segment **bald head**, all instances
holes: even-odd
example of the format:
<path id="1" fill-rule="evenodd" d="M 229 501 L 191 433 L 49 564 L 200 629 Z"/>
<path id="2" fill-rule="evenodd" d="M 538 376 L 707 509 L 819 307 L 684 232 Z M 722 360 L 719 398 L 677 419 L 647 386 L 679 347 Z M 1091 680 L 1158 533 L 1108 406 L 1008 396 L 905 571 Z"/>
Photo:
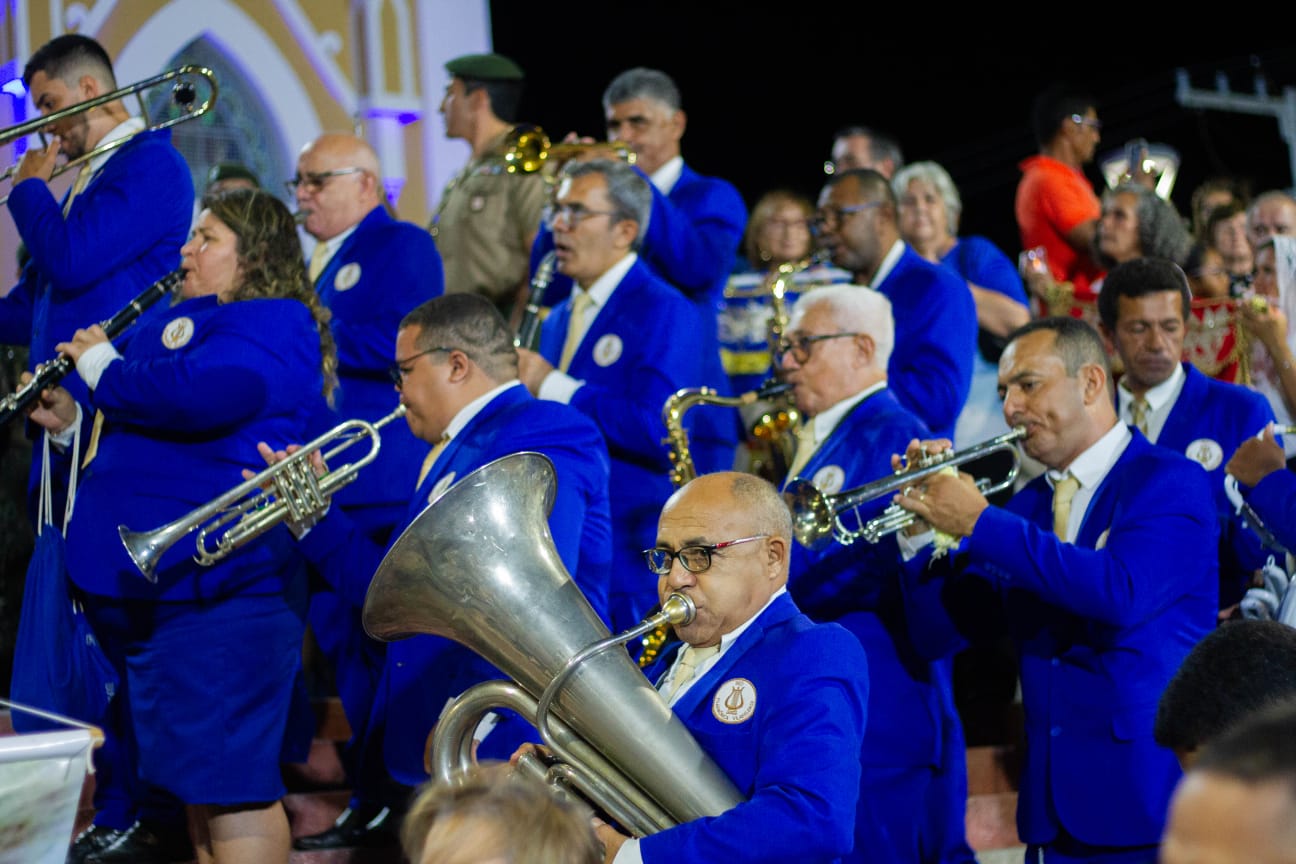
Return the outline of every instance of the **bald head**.
<path id="1" fill-rule="evenodd" d="M 325 133 L 303 147 L 297 161 L 298 184 L 296 191 L 298 209 L 308 214 L 304 223 L 305 230 L 319 241 L 327 241 L 356 225 L 382 203 L 381 171 L 377 154 L 369 144 L 357 136 L 343 133 Z"/>

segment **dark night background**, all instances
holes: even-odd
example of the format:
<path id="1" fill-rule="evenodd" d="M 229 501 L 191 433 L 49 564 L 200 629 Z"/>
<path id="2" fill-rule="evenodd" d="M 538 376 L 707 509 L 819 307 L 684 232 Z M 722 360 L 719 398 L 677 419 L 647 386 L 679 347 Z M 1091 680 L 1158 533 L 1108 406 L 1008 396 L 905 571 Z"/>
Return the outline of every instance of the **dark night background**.
<path id="1" fill-rule="evenodd" d="M 1146 25 L 1104 31 L 1091 7 L 1059 7 L 1060 14 L 1073 13 L 1070 26 L 1051 22 L 1036 32 L 1021 24 L 998 25 L 987 16 L 961 27 L 952 19 L 893 6 L 890 11 L 823 3 L 785 4 L 796 11 L 771 14 L 744 2 L 666 2 L 623 5 L 563 4 L 543 11 L 517 0 L 491 2 L 494 49 L 519 61 L 529 76 L 520 119 L 541 125 L 555 141 L 570 131 L 603 138 L 601 92 L 618 71 L 638 65 L 660 68 L 677 80 L 689 121 L 682 145 L 685 160 L 702 173 L 725 177 L 737 186 L 749 206 L 768 188 L 790 186 L 816 198 L 834 130 L 856 122 L 897 135 L 908 162 L 933 159 L 950 171 L 965 201 L 961 232 L 987 235 L 1015 258 L 1019 245 L 1012 208 L 1019 161 L 1037 150 L 1029 126 L 1030 103 L 1038 90 L 1055 78 L 1077 82 L 1095 96 L 1104 126 L 1097 159 L 1135 137 L 1175 147 L 1183 161 L 1171 198 L 1186 216 L 1193 187 L 1208 176 L 1227 173 L 1247 178 L 1254 191 L 1293 185 L 1287 149 L 1275 118 L 1180 107 L 1175 98 L 1175 69 L 1187 69 L 1194 89 L 1214 88 L 1217 73 L 1227 74 L 1233 92 L 1255 93 L 1255 72 L 1264 74 L 1271 98 L 1296 85 L 1296 55 L 1278 22 L 1246 11 L 1251 32 L 1231 36 L 1215 23 L 1199 22 L 1197 36 L 1155 32 L 1171 12 L 1155 13 Z M 1101 183 L 1096 161 L 1087 170 L 1096 187 Z"/>

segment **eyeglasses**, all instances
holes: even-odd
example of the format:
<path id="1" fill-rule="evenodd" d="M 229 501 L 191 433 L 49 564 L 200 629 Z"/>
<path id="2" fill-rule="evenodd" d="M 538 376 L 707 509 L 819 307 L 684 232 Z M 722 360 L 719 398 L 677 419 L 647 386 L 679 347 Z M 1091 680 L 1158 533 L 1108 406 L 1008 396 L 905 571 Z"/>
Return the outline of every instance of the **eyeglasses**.
<path id="1" fill-rule="evenodd" d="M 429 354 L 441 352 L 451 352 L 459 349 L 442 346 L 437 346 L 417 353 L 407 358 L 394 362 L 388 369 L 389 376 L 397 387 L 401 386 L 406 376 L 412 372 L 411 366 L 416 359 Z"/>
<path id="2" fill-rule="evenodd" d="M 1076 124 L 1090 128 L 1096 131 L 1101 131 L 1102 127 L 1101 121 L 1095 118 L 1089 118 L 1079 114 L 1072 114 L 1069 119 Z"/>
<path id="3" fill-rule="evenodd" d="M 573 228 L 589 218 L 600 215 L 613 216 L 617 211 L 589 209 L 580 204 L 550 205 L 542 211 L 542 219 L 545 226 L 551 230 L 560 219 Z"/>
<path id="4" fill-rule="evenodd" d="M 357 167 L 350 167 L 320 172 L 308 172 L 304 175 L 298 174 L 284 183 L 290 195 L 295 193 L 299 186 L 304 186 L 309 192 L 317 192 L 321 190 L 330 178 L 364 172 L 365 168 Z"/>
<path id="5" fill-rule="evenodd" d="M 820 230 L 827 228 L 834 228 L 841 224 L 844 217 L 859 212 L 879 206 L 882 201 L 874 201 L 840 207 L 823 207 L 817 210 L 810 222 L 813 229 Z"/>
<path id="6" fill-rule="evenodd" d="M 648 567 L 655 575 L 662 576 L 669 574 L 674 562 L 677 558 L 686 570 L 693 573 L 705 572 L 711 565 L 713 552 L 751 541 L 769 538 L 769 534 L 760 534 L 710 545 L 690 545 L 673 552 L 667 549 L 659 548 L 648 549 L 643 552 Z"/>
<path id="7" fill-rule="evenodd" d="M 838 338 L 855 337 L 862 335 L 856 332 L 840 332 L 842 333 L 825 334 L 810 336 L 801 336 L 794 339 L 784 338 L 779 341 L 776 351 L 776 358 L 781 360 L 783 356 L 790 352 L 798 364 L 804 364 L 809 358 L 813 345 L 819 342 Z"/>
<path id="8" fill-rule="evenodd" d="M 799 231 L 808 231 L 811 226 L 811 220 L 807 219 L 769 219 L 764 225 L 770 229 L 784 232 Z"/>

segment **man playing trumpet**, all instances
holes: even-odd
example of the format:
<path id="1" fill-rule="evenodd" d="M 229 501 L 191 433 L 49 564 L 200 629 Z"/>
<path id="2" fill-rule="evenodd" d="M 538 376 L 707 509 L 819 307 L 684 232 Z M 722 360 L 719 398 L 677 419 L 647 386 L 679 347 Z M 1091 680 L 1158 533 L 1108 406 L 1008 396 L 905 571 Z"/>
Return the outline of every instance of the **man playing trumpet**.
<path id="1" fill-rule="evenodd" d="M 1154 862 L 1170 794 L 1181 773 L 1173 753 L 1155 743 L 1152 733 L 1157 697 L 1192 646 L 1214 626 L 1218 593 L 1217 520 L 1206 473 L 1184 456 L 1156 445 L 1118 421 L 1106 349 L 1095 330 L 1077 318 L 1057 317 L 1032 321 L 1012 334 L 998 369 L 1007 425 L 1026 427 L 1025 451 L 1049 469 L 1017 492 L 1004 507 L 991 506 L 967 475 L 936 474 L 895 498 L 936 530 L 964 538 L 958 548 L 937 559 L 919 549 L 904 580 L 906 609 L 916 644 L 928 657 L 959 650 L 970 639 L 1004 628 L 1013 638 L 1019 659 L 1027 745 L 1016 821 L 1030 861 Z M 949 448 L 948 440 L 911 442 L 906 457 Z M 906 537 L 901 546 L 911 553 L 922 538 Z"/>

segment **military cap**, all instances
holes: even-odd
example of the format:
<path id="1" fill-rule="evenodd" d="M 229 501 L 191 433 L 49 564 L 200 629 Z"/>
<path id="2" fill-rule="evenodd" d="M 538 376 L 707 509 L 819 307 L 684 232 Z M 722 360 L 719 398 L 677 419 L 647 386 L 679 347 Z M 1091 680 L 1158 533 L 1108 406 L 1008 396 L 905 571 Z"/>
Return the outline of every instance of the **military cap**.
<path id="1" fill-rule="evenodd" d="M 500 54 L 492 53 L 465 55 L 448 61 L 445 67 L 452 76 L 478 80 L 523 80 L 524 74 L 520 66 L 512 60 Z"/>
<path id="2" fill-rule="evenodd" d="M 212 166 L 207 176 L 207 186 L 220 181 L 240 179 L 250 181 L 255 187 L 260 188 L 259 180 L 253 171 L 241 163 L 233 162 L 222 162 Z"/>

